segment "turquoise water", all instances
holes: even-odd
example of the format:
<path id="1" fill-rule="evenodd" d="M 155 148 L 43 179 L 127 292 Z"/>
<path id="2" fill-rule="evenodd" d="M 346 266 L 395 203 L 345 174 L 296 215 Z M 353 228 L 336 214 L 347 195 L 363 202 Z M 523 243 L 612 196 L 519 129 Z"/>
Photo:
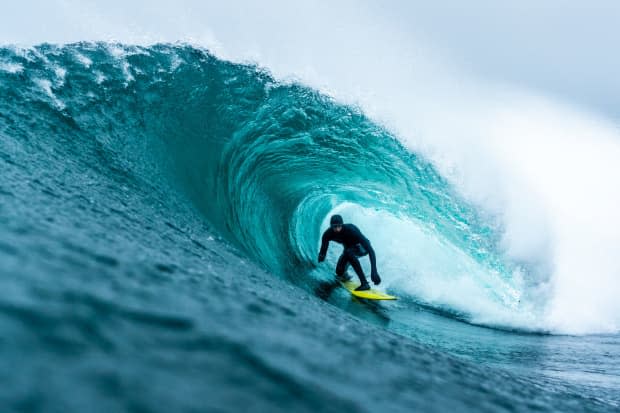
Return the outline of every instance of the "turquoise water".
<path id="1" fill-rule="evenodd" d="M 0 49 L 0 282 L 5 293 L 0 300 L 1 352 L 1 411 L 339 411 L 344 408 L 355 411 L 614 411 L 620 407 L 619 335 L 563 336 L 541 321 L 545 309 L 535 285 L 541 270 L 509 260 L 500 247 L 502 224 L 464 201 L 427 159 L 404 148 L 393 133 L 370 120 L 360 108 L 346 106 L 302 84 L 277 82 L 264 68 L 222 61 L 202 50 L 182 45 L 133 46 L 99 43 Z M 338 249 L 331 246 L 326 265 L 315 263 L 320 235 L 333 211 L 359 226 L 375 246 L 384 289 L 400 297 L 399 302 L 375 305 L 355 301 L 330 283 Z"/>

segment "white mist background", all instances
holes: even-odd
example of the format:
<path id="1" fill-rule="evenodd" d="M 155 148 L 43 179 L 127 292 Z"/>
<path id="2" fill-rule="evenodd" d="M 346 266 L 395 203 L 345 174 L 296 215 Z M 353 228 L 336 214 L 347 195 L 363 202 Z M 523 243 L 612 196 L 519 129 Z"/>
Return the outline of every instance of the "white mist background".
<path id="1" fill-rule="evenodd" d="M 620 132 L 618 126 L 620 102 L 620 53 L 615 52 L 620 34 L 620 6 L 612 1 L 572 2 L 555 0 L 545 1 L 497 2 L 478 0 L 465 3 L 445 1 L 432 2 L 308 1 L 217 2 L 187 1 L 90 1 L 58 0 L 45 2 L 27 1 L 4 6 L 0 19 L 0 43 L 26 45 L 43 42 L 60 43 L 84 40 L 118 41 L 142 44 L 183 41 L 207 47 L 222 58 L 260 63 L 281 79 L 299 80 L 332 95 L 340 101 L 359 105 L 373 118 L 395 132 L 405 145 L 428 156 L 465 196 L 504 225 L 503 246 L 512 258 L 538 270 L 529 275 L 539 290 L 541 324 L 554 331 L 571 333 L 620 332 L 620 190 Z"/>

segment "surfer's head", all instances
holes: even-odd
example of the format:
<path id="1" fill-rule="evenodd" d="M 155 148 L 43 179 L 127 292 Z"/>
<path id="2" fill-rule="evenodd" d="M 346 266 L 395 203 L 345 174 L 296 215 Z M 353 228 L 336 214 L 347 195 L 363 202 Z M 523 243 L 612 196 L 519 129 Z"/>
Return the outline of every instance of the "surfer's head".
<path id="1" fill-rule="evenodd" d="M 343 223 L 343 218 L 339 215 L 333 215 L 330 220 L 330 225 L 333 230 L 337 232 L 338 232 L 342 229 Z"/>

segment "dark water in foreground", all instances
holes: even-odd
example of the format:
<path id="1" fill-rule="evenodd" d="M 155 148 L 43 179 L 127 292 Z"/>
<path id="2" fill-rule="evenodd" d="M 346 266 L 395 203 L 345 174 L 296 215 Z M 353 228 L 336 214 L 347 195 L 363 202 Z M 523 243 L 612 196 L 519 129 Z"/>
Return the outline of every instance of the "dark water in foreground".
<path id="1" fill-rule="evenodd" d="M 410 205 L 398 212 L 432 224 L 435 231 L 484 265 L 509 273 L 508 264 L 494 250 L 493 229 L 457 198 L 427 162 L 401 149 L 396 141 L 354 109 L 340 106 L 300 85 L 280 85 L 257 68 L 220 61 L 202 51 L 183 46 L 134 47 L 99 44 L 0 50 L 0 291 L 0 412 L 127 412 L 482 411 L 618 411 L 620 407 L 620 368 L 618 335 L 573 337 L 536 334 L 473 325 L 446 309 L 427 305 L 400 290 L 401 301 L 376 305 L 355 302 L 341 289 L 324 288 L 330 270 L 313 265 L 322 220 L 335 207 L 345 202 L 394 213 L 394 205 Z M 467 229 L 453 229 L 453 222 L 465 222 Z M 334 174 L 344 162 L 348 173 Z"/>

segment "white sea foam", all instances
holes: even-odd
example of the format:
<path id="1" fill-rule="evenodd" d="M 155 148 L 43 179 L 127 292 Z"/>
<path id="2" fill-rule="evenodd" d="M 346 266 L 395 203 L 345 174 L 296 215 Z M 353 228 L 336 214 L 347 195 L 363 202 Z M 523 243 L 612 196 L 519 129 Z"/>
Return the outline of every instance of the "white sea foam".
<path id="1" fill-rule="evenodd" d="M 76 52 L 75 55 L 76 59 L 84 66 L 89 69 L 92 64 L 93 63 L 91 59 L 84 55 Z"/>
<path id="2" fill-rule="evenodd" d="M 19 73 L 23 71 L 23 65 L 19 64 L 20 63 L 4 62 L 0 62 L 0 70 L 3 71 L 13 74 Z"/>
<path id="3" fill-rule="evenodd" d="M 52 84 L 51 80 L 38 78 L 33 80 L 41 89 L 52 101 L 54 105 L 60 110 L 64 110 L 66 106 L 54 93 L 52 89 Z"/>
<path id="4" fill-rule="evenodd" d="M 463 194 L 484 209 L 501 218 L 504 226 L 503 243 L 506 252 L 516 261 L 525 263 L 536 269 L 529 274 L 531 288 L 545 288 L 530 295 L 544 300 L 536 303 L 542 309 L 541 318 L 546 328 L 556 331 L 574 333 L 601 332 L 617 332 L 620 328 L 620 305 L 616 298 L 620 293 L 620 260 L 616 253 L 620 240 L 620 215 L 620 194 L 614 187 L 620 179 L 620 137 L 612 124 L 580 110 L 537 96 L 502 92 L 502 105 L 496 107 L 497 95 L 471 95 L 474 106 L 450 107 L 440 113 L 428 114 L 429 121 L 423 133 L 429 137 L 438 137 L 429 143 L 442 156 L 435 161 L 454 181 Z M 463 125 L 447 125 L 441 122 L 441 117 L 449 117 L 453 112 L 467 117 L 466 140 L 461 140 Z"/>

